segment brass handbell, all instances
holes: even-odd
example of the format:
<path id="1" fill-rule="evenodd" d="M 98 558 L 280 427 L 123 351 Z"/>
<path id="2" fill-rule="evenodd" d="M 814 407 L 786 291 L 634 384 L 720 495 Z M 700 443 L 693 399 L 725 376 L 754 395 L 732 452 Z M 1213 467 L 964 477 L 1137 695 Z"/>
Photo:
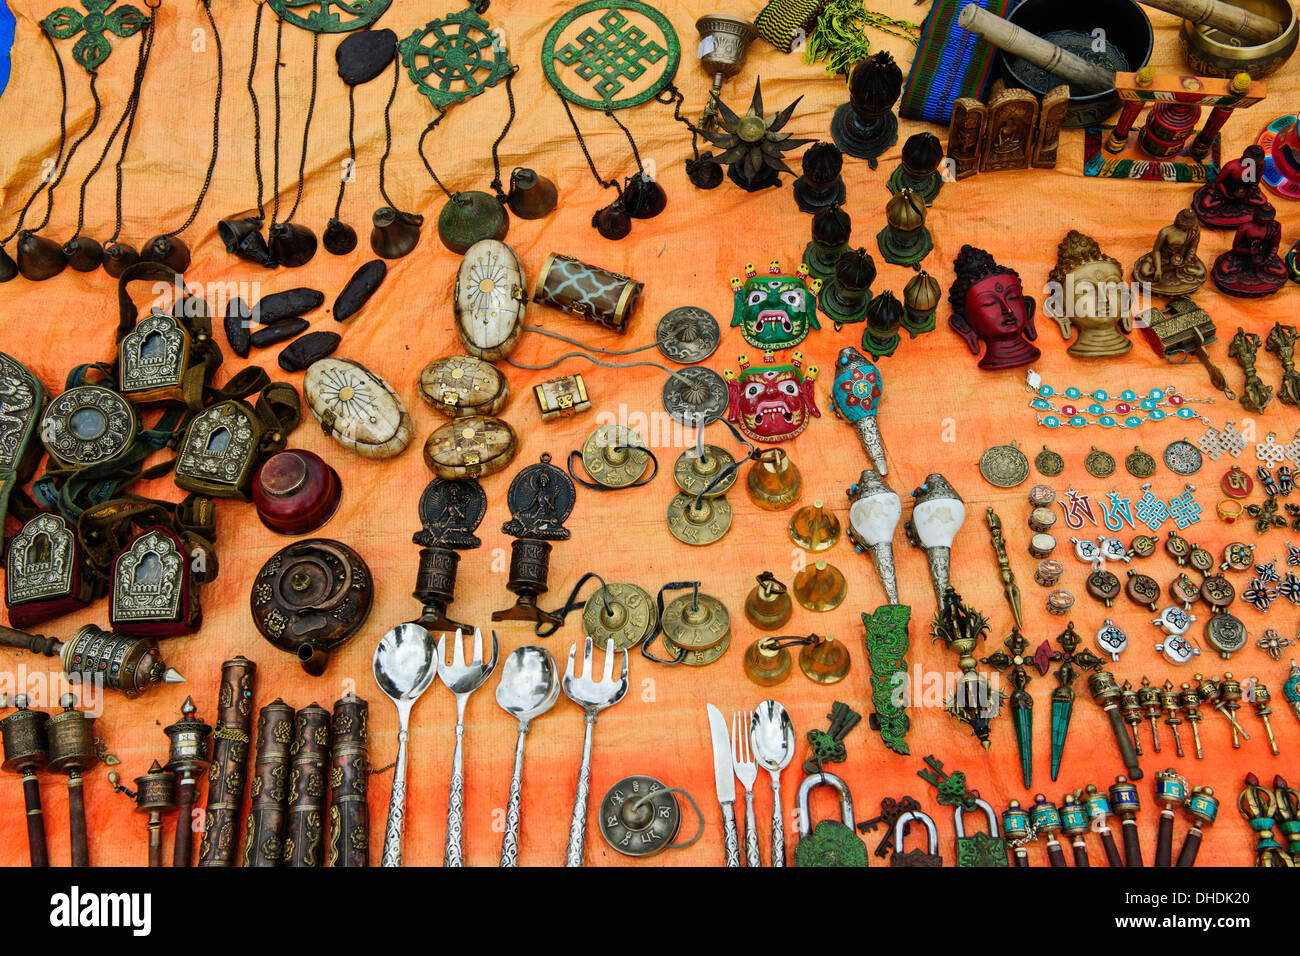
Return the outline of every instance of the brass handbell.
<path id="1" fill-rule="evenodd" d="M 528 168 L 519 167 L 512 171 L 507 201 L 510 211 L 523 220 L 537 220 L 547 215 L 557 206 L 558 194 L 555 184 L 549 179 Z"/>
<path id="2" fill-rule="evenodd" d="M 97 241 L 87 236 L 80 236 L 63 244 L 63 251 L 69 266 L 79 272 L 90 272 L 99 267 L 103 260 L 104 252 L 102 245 Z"/>
<path id="3" fill-rule="evenodd" d="M 818 552 L 831 548 L 838 540 L 841 528 L 839 520 L 825 508 L 823 501 L 818 499 L 808 506 L 798 509 L 790 520 L 788 528 L 790 537 L 795 544 L 809 552 Z"/>
<path id="4" fill-rule="evenodd" d="M 274 223 L 269 230 L 269 246 L 276 261 L 281 265 L 291 268 L 296 268 L 304 265 L 312 259 L 317 251 L 318 239 L 312 230 L 299 224 L 289 223 Z"/>
<path id="5" fill-rule="evenodd" d="M 21 233 L 17 246 L 17 270 L 30 281 L 43 281 L 59 274 L 67 266 L 67 260 L 61 246 L 52 240 L 32 233 Z"/>
<path id="6" fill-rule="evenodd" d="M 0 246 L 0 283 L 7 282 L 18 276 L 18 267 L 12 258 L 2 246 Z"/>
<path id="7" fill-rule="evenodd" d="M 746 676 L 755 683 L 761 686 L 772 686 L 783 682 L 790 674 L 792 663 L 790 652 L 777 637 L 766 636 L 755 641 L 747 648 L 743 664 Z"/>
<path id="8" fill-rule="evenodd" d="M 330 218 L 322 235 L 321 242 L 327 252 L 337 256 L 347 255 L 357 247 L 358 239 L 355 229 L 349 225 L 336 218 Z"/>
<path id="9" fill-rule="evenodd" d="M 270 249 L 261 233 L 262 220 L 254 215 L 248 214 L 221 220 L 217 226 L 217 231 L 227 251 L 243 259 L 268 267 L 274 267 L 276 264 Z"/>
<path id="10" fill-rule="evenodd" d="M 749 47 L 758 34 L 753 24 L 744 18 L 725 15 L 713 15 L 699 18 L 695 25 L 700 36 L 699 49 L 699 65 L 713 77 L 713 85 L 709 95 L 708 105 L 702 117 L 701 125 L 704 130 L 712 129 L 717 113 L 717 104 L 724 79 L 734 76 L 741 70 Z"/>
<path id="11" fill-rule="evenodd" d="M 847 584 L 843 574 L 834 566 L 822 560 L 796 574 L 793 591 L 796 599 L 806 609 L 814 611 L 829 611 L 839 606 L 845 599 L 847 592 Z"/>
<path id="12" fill-rule="evenodd" d="M 752 625 L 763 630 L 775 630 L 781 627 L 790 619 L 793 609 L 793 603 L 785 585 L 776 579 L 772 572 L 766 571 L 757 576 L 757 583 L 748 594 L 744 606 L 745 615 Z"/>
<path id="13" fill-rule="evenodd" d="M 187 245 L 179 238 L 160 235 L 148 242 L 142 250 L 140 256 L 141 261 L 159 262 L 167 266 L 177 273 L 183 273 L 189 266 L 191 259 L 191 255 Z"/>
<path id="14" fill-rule="evenodd" d="M 102 265 L 105 272 L 114 278 L 118 278 L 126 269 L 140 261 L 139 252 L 129 244 L 117 242 L 110 242 L 104 249 L 104 255 Z"/>
<path id="15" fill-rule="evenodd" d="M 405 213 L 390 206 L 383 206 L 376 210 L 372 218 L 373 227 L 370 237 L 370 241 L 373 251 L 383 259 L 395 259 L 403 257 L 412 251 L 418 244 L 423 217 L 416 214 Z"/>
<path id="16" fill-rule="evenodd" d="M 784 450 L 776 447 L 763 451 L 747 472 L 747 487 L 750 497 L 758 506 L 767 510 L 783 510 L 791 506 L 799 499 L 802 489 L 801 474 Z"/>
<path id="17" fill-rule="evenodd" d="M 843 679 L 849 671 L 851 664 L 851 658 L 848 649 L 841 643 L 835 641 L 831 635 L 819 635 L 814 643 L 806 644 L 800 652 L 799 659 L 800 668 L 807 677 L 815 682 L 823 684 L 833 684 Z"/>

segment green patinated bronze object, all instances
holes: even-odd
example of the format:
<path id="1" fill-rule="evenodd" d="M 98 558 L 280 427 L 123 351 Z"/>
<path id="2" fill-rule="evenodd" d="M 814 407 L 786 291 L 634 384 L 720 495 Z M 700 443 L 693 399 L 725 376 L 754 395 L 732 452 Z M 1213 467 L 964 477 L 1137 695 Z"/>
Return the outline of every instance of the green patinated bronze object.
<path id="1" fill-rule="evenodd" d="M 1025 656 L 1030 643 L 1021 634 L 1018 628 L 1013 627 L 1012 632 L 1004 641 L 1005 650 L 999 650 L 980 661 L 996 669 L 1007 677 L 1012 686 L 1009 703 L 1015 729 L 1024 785 L 1028 787 L 1032 785 L 1033 700 L 1027 689 L 1031 676 L 1025 664 L 1032 663 L 1037 665 L 1041 673 L 1046 673 L 1046 660 L 1050 658 L 1050 649 L 1045 642 L 1034 657 Z"/>
<path id="2" fill-rule="evenodd" d="M 268 0 L 268 5 L 283 20 L 307 31 L 318 33 L 343 33 L 365 28 L 379 19 L 388 8 L 392 0 L 313 0 L 305 3 L 300 0 Z M 340 14 L 347 14 L 351 19 L 346 19 Z"/>
<path id="3" fill-rule="evenodd" d="M 551 86 L 568 101 L 601 112 L 618 110 L 640 105 L 654 98 L 672 83 L 681 55 L 680 42 L 670 21 L 659 11 L 638 0 L 609 1 L 592 0 L 575 7 L 557 20 L 545 37 L 541 58 L 544 73 Z M 619 97 L 628 86 L 642 80 L 649 66 L 659 67 L 659 74 L 624 97 Z M 660 37 L 652 37 L 629 18 L 628 13 L 651 22 L 660 30 Z M 564 67 L 590 86 L 586 91 L 575 90 L 560 73 Z M 576 34 L 570 28 L 580 19 L 594 13 L 601 15 Z M 573 37 L 562 43 L 565 36 Z"/>
<path id="4" fill-rule="evenodd" d="M 1106 663 L 1102 658 L 1086 649 L 1078 650 L 1083 639 L 1075 632 L 1072 620 L 1056 639 L 1060 649 L 1051 654 L 1049 661 L 1061 663 L 1055 673 L 1059 685 L 1052 691 L 1051 728 L 1051 779 L 1057 779 L 1076 694 L 1072 684 L 1081 674 L 1099 669 Z"/>
<path id="5" fill-rule="evenodd" d="M 900 696 L 896 693 L 899 683 L 903 685 L 902 701 L 906 701 L 907 665 L 906 656 L 909 648 L 908 625 L 910 621 L 910 607 L 891 604 L 880 607 L 872 614 L 863 613 L 862 618 L 866 631 L 865 641 L 871 675 L 871 698 L 874 711 L 868 720 L 871 728 L 879 733 L 886 746 L 895 753 L 910 754 L 905 738 L 910 726 L 905 704 L 896 703 Z"/>
<path id="6" fill-rule="evenodd" d="M 506 46 L 472 5 L 418 28 L 396 45 L 411 80 L 436 109 L 440 110 L 478 95 L 502 80 L 514 70 Z"/>

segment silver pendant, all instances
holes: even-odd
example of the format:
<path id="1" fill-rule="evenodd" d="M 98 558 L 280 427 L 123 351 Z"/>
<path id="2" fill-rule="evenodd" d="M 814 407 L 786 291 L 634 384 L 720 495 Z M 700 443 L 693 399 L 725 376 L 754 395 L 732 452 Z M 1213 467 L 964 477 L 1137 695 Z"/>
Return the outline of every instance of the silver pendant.
<path id="1" fill-rule="evenodd" d="M 229 496 L 238 494 L 245 485 L 255 462 L 260 428 L 256 427 L 247 405 L 239 400 L 229 399 L 204 410 L 193 417 L 187 429 L 174 469 L 175 479 L 179 487 L 211 496 Z"/>
<path id="2" fill-rule="evenodd" d="M 118 393 L 98 385 L 85 385 L 68 389 L 52 401 L 44 413 L 41 423 L 41 436 L 49 455 L 65 466 L 80 467 L 110 461 L 118 457 L 130 446 L 136 435 L 137 420 L 134 408 Z"/>
<path id="3" fill-rule="evenodd" d="M 124 337 L 119 347 L 119 388 L 124 397 L 141 401 L 151 400 L 152 393 L 177 390 L 181 387 L 190 349 L 189 335 L 174 317 L 156 310 L 137 324 L 134 330 Z"/>
<path id="4" fill-rule="evenodd" d="M 1172 442 L 1165 449 L 1163 455 L 1166 466 L 1174 473 L 1185 476 L 1195 474 L 1201 469 L 1203 462 L 1202 453 L 1193 445 L 1185 439 Z"/>

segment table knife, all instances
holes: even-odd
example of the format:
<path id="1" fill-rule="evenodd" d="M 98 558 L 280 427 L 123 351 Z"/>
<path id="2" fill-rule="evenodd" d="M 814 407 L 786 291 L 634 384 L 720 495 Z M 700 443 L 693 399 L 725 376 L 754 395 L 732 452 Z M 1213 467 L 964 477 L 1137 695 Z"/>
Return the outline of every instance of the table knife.
<path id="1" fill-rule="evenodd" d="M 710 727 L 715 781 L 718 800 L 723 813 L 725 862 L 728 867 L 740 867 L 740 854 L 736 820 L 734 810 L 735 782 L 729 733 L 726 722 L 720 710 L 712 704 L 706 704 Z"/>

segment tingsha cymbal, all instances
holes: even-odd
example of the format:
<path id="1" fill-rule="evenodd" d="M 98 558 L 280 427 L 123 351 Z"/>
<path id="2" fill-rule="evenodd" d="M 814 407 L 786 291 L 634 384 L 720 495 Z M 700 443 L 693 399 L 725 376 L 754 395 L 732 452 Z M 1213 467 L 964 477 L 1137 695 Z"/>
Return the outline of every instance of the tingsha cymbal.
<path id="1" fill-rule="evenodd" d="M 583 464 L 591 478 L 599 484 L 612 489 L 626 488 L 638 482 L 645 474 L 650 457 L 644 439 L 640 434 L 624 425 L 607 423 L 591 433 L 583 444 L 581 451 Z"/>
<path id="2" fill-rule="evenodd" d="M 705 310 L 692 306 L 685 306 L 671 310 L 663 316 L 656 328 L 656 343 L 659 350 L 666 358 L 683 365 L 695 364 L 709 357 L 716 349 L 720 342 L 720 329 L 716 318 Z"/>
<path id="3" fill-rule="evenodd" d="M 584 633 L 600 646 L 613 639 L 615 651 L 626 650 L 636 646 L 653 631 L 658 619 L 657 609 L 653 598 L 646 590 L 634 584 L 614 582 L 602 586 L 586 600 L 582 617 Z"/>
<path id="4" fill-rule="evenodd" d="M 723 377 L 711 369 L 701 366 L 689 366 L 673 373 L 663 387 L 662 396 L 665 409 L 673 419 L 689 427 L 702 427 L 722 417 L 727 410 L 729 398 L 728 387 Z"/>
<path id="5" fill-rule="evenodd" d="M 732 467 L 736 464 L 734 458 L 729 452 L 715 445 L 705 444 L 701 455 L 693 448 L 684 451 L 674 464 L 674 479 L 683 492 L 691 496 L 702 494 L 709 498 L 719 497 L 732 487 L 737 479 L 739 469 Z M 726 476 L 710 489 L 709 486 L 725 472 Z"/>
<path id="6" fill-rule="evenodd" d="M 731 527 L 733 514 L 731 504 L 724 498 L 707 498 L 697 501 L 696 495 L 678 494 L 669 502 L 667 519 L 670 532 L 679 540 L 688 544 L 701 546 L 711 544 L 721 539 Z"/>

